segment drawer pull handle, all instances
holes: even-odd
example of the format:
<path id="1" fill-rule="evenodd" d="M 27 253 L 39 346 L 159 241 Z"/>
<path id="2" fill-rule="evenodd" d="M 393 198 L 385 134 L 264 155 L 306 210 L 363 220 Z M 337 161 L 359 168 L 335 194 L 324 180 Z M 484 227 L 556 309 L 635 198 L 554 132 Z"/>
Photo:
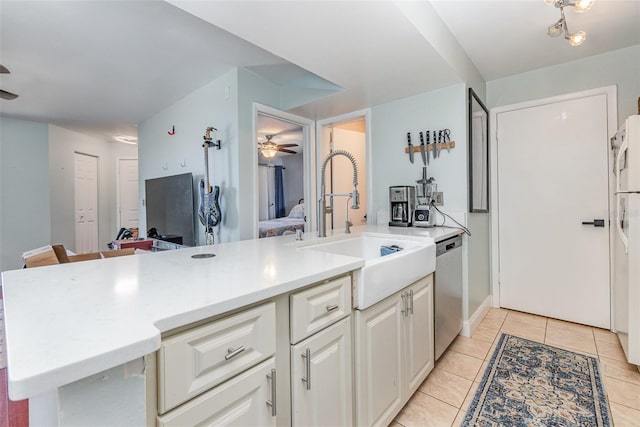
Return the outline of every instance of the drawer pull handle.
<path id="1" fill-rule="evenodd" d="M 270 374 L 267 374 L 266 377 L 271 380 L 271 399 L 266 402 L 267 406 L 271 406 L 271 414 L 272 416 L 276 416 L 276 371 L 275 369 L 271 369 Z"/>
<path id="2" fill-rule="evenodd" d="M 410 290 L 409 293 L 409 311 L 412 316 L 414 313 L 414 297 L 413 290 Z"/>
<path id="3" fill-rule="evenodd" d="M 403 316 L 408 317 L 408 309 L 407 298 L 408 296 L 406 292 L 404 292 L 401 294 L 402 302 L 402 308 L 401 312 Z"/>
<path id="4" fill-rule="evenodd" d="M 306 385 L 306 389 L 309 390 L 311 389 L 311 377 L 310 373 L 311 369 L 311 358 L 310 349 L 308 348 L 304 351 L 306 352 L 300 356 L 304 359 L 305 359 L 305 365 L 306 377 L 303 377 L 302 380 Z"/>
<path id="5" fill-rule="evenodd" d="M 333 311 L 339 308 L 339 306 L 338 304 L 334 304 L 332 305 L 327 305 L 326 307 L 326 311 L 329 312 Z"/>
<path id="6" fill-rule="evenodd" d="M 245 351 L 245 347 L 243 346 L 241 346 L 235 349 L 231 348 L 227 349 L 228 353 L 229 354 L 225 355 L 225 360 L 229 360 L 234 357 Z"/>

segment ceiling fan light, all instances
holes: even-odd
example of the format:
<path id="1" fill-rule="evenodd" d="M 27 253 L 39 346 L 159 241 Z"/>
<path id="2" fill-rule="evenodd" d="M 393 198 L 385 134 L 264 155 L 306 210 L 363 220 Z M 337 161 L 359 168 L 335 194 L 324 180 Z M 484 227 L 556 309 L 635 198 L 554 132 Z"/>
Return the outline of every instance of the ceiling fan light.
<path id="1" fill-rule="evenodd" d="M 270 141 L 267 141 L 261 145 L 261 153 L 263 157 L 268 158 L 268 159 L 273 158 L 277 155 L 278 150 L 276 144 Z"/>
<path id="2" fill-rule="evenodd" d="M 563 31 L 562 19 L 554 24 L 548 27 L 548 31 L 547 34 L 551 37 L 556 37 L 561 35 Z"/>
<path id="3" fill-rule="evenodd" d="M 594 0 L 576 0 L 574 6 L 576 12 L 578 13 L 582 13 L 589 10 L 592 6 L 594 2 Z"/>
<path id="4" fill-rule="evenodd" d="M 573 46 L 578 46 L 582 44 L 585 41 L 586 37 L 586 33 L 583 31 L 579 31 L 577 32 L 569 35 L 568 39 L 570 44 Z"/>

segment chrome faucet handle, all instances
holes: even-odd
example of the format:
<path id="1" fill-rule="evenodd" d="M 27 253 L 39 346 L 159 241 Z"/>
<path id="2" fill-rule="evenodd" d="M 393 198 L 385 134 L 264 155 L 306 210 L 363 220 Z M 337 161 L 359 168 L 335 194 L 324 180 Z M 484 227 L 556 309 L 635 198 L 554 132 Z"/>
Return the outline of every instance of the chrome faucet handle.
<path id="1" fill-rule="evenodd" d="M 350 228 L 353 224 L 352 223 L 348 218 L 345 222 L 345 234 L 350 234 Z"/>

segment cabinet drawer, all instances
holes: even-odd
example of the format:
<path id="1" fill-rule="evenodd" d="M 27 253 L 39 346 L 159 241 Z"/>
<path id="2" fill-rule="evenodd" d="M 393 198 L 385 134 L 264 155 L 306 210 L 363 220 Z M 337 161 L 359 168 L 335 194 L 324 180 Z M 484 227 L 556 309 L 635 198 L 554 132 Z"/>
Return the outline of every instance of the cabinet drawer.
<path id="1" fill-rule="evenodd" d="M 263 363 L 237 376 L 170 412 L 157 418 L 157 426 L 162 427 L 178 427 L 202 425 L 276 426 L 276 418 L 272 409 L 274 387 L 272 387 L 273 376 L 275 369 L 275 360 L 271 358 Z"/>
<path id="2" fill-rule="evenodd" d="M 290 296 L 291 315 L 290 319 L 291 343 L 294 344 L 351 313 L 351 276 L 344 276 L 324 284 L 318 285 L 310 289 L 294 294 Z"/>
<path id="3" fill-rule="evenodd" d="M 275 303 L 268 303 L 173 336 L 163 341 L 159 350 L 158 386 L 159 394 L 158 404 L 160 413 L 164 413 L 191 398 L 272 356 L 275 352 L 276 343 L 275 322 Z"/>

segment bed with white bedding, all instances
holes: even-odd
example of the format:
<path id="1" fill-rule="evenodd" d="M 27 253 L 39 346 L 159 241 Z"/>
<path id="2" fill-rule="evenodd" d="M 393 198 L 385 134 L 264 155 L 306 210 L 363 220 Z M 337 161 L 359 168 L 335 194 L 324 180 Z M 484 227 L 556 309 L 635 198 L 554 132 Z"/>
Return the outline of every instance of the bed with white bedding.
<path id="1" fill-rule="evenodd" d="M 305 221 L 304 208 L 304 204 L 298 204 L 292 208 L 288 216 L 286 217 L 271 219 L 269 220 L 259 221 L 259 238 L 283 235 L 287 231 L 295 232 L 298 229 L 304 231 Z"/>

